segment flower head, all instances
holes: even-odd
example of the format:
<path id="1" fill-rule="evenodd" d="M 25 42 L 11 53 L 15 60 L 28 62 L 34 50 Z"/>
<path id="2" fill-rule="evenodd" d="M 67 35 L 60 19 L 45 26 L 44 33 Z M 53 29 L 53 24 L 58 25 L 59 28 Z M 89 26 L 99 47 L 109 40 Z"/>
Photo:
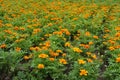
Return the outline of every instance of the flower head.
<path id="1" fill-rule="evenodd" d="M 38 66 L 38 69 L 43 69 L 44 68 L 44 64 L 38 64 L 37 68 Z"/>
<path id="2" fill-rule="evenodd" d="M 76 47 L 72 49 L 74 50 L 72 51 L 80 53 L 83 52 L 82 50 Z"/>
<path id="3" fill-rule="evenodd" d="M 88 71 L 87 71 L 84 69 L 80 70 L 80 74 L 79 72 L 80 76 L 87 76 L 88 75 Z"/>
<path id="4" fill-rule="evenodd" d="M 87 62 L 83 60 L 78 60 L 78 63 L 81 64 L 85 64 Z"/>
<path id="5" fill-rule="evenodd" d="M 62 58 L 63 59 L 59 59 L 59 62 L 63 64 L 67 64 L 67 61 L 66 60 Z"/>
<path id="6" fill-rule="evenodd" d="M 40 53 L 38 57 L 41 58 L 47 58 L 49 56 L 46 54 L 42 53 L 41 55 Z"/>
<path id="7" fill-rule="evenodd" d="M 120 62 L 120 57 L 118 57 L 117 59 L 116 57 L 116 62 Z"/>

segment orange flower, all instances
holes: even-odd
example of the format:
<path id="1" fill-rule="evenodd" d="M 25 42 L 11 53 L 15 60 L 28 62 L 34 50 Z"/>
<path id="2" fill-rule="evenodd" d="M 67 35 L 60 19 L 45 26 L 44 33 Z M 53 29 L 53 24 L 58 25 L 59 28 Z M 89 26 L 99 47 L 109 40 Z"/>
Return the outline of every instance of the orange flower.
<path id="1" fill-rule="evenodd" d="M 38 66 L 38 69 L 44 69 L 44 64 L 38 64 L 37 68 Z"/>
<path id="2" fill-rule="evenodd" d="M 95 54 L 93 55 L 92 56 L 93 59 L 97 59 L 96 55 Z"/>
<path id="3" fill-rule="evenodd" d="M 71 32 L 67 31 L 64 33 L 69 36 L 71 34 L 69 33 Z"/>
<path id="4" fill-rule="evenodd" d="M 70 42 L 66 42 L 65 45 L 65 47 L 70 47 L 71 43 L 70 45 Z"/>
<path id="5" fill-rule="evenodd" d="M 66 53 L 63 53 L 62 56 L 65 57 L 66 55 Z"/>
<path id="6" fill-rule="evenodd" d="M 78 63 L 81 64 L 85 64 L 87 62 L 83 60 L 78 60 Z"/>
<path id="7" fill-rule="evenodd" d="M 120 31 L 120 26 L 119 26 L 115 28 L 116 31 Z"/>
<path id="8" fill-rule="evenodd" d="M 41 58 L 47 58 L 49 56 L 46 54 L 42 53 L 41 55 L 40 53 L 38 57 Z"/>
<path id="9" fill-rule="evenodd" d="M 48 26 L 52 26 L 53 24 L 52 23 L 48 23 L 47 27 Z"/>
<path id="10" fill-rule="evenodd" d="M 116 57 L 116 62 L 120 62 L 120 57 L 118 57 L 117 59 Z"/>
<path id="11" fill-rule="evenodd" d="M 38 28 L 33 30 L 33 34 L 38 34 L 36 33 L 40 32 L 42 31 Z"/>
<path id="12" fill-rule="evenodd" d="M 85 34 L 86 36 L 90 36 L 90 32 L 87 31 Z"/>
<path id="13" fill-rule="evenodd" d="M 84 47 L 85 45 L 86 44 L 81 44 L 78 46 L 80 46 Z"/>
<path id="14" fill-rule="evenodd" d="M 24 56 L 24 59 L 27 60 L 31 57 L 28 56 Z"/>
<path id="15" fill-rule="evenodd" d="M 24 31 L 25 29 L 26 28 L 20 27 L 20 30 Z"/>
<path id="16" fill-rule="evenodd" d="M 51 52 L 50 51 L 50 55 L 54 57 L 60 56 L 59 55 L 59 53 Z"/>
<path id="17" fill-rule="evenodd" d="M 59 59 L 59 62 L 62 64 L 67 64 L 67 61 L 66 60 L 62 58 L 63 59 Z"/>
<path id="18" fill-rule="evenodd" d="M 83 52 L 82 50 L 76 47 L 72 49 L 74 50 L 72 51 L 80 53 Z"/>
<path id="19" fill-rule="evenodd" d="M 120 37 L 120 32 L 118 32 L 114 35 L 117 37 Z"/>
<path id="20" fill-rule="evenodd" d="M 53 58 L 49 58 L 50 61 L 54 61 L 56 59 Z"/>
<path id="21" fill-rule="evenodd" d="M 91 52 L 86 52 L 86 53 L 88 56 L 91 55 Z"/>
<path id="22" fill-rule="evenodd" d="M 62 51 L 60 50 L 56 50 L 57 53 L 62 53 Z"/>
<path id="23" fill-rule="evenodd" d="M 73 21 L 78 20 L 78 18 L 74 18 L 72 19 Z"/>
<path id="24" fill-rule="evenodd" d="M 84 48 L 88 49 L 90 46 L 88 45 L 84 45 Z"/>
<path id="25" fill-rule="evenodd" d="M 91 15 L 89 14 L 85 14 L 84 17 L 86 19 Z"/>
<path id="26" fill-rule="evenodd" d="M 35 50 L 35 48 L 34 47 L 30 47 L 30 50 Z"/>
<path id="27" fill-rule="evenodd" d="M 92 40 L 90 43 L 89 41 L 89 45 L 92 45 L 93 44 Z"/>
<path id="28" fill-rule="evenodd" d="M 50 47 L 50 41 L 49 40 L 44 43 L 44 44 L 46 47 Z"/>
<path id="29" fill-rule="evenodd" d="M 98 39 L 98 36 L 93 36 L 94 39 Z"/>
<path id="30" fill-rule="evenodd" d="M 66 35 L 70 35 L 70 31 L 69 33 L 68 29 L 61 29 L 61 32 L 65 32 Z"/>
<path id="31" fill-rule="evenodd" d="M 91 58 L 90 60 L 88 57 L 87 61 L 91 63 L 92 62 L 93 62 Z"/>
<path id="32" fill-rule="evenodd" d="M 22 49 L 18 47 L 17 46 L 15 50 L 18 52 Z"/>
<path id="33" fill-rule="evenodd" d="M 110 48 L 109 46 L 109 50 L 112 50 L 110 51 L 115 50 L 115 48 L 111 46 Z"/>
<path id="34" fill-rule="evenodd" d="M 6 44 L 2 44 L 1 46 L 0 44 L 0 48 L 6 48 Z"/>
<path id="35" fill-rule="evenodd" d="M 85 69 L 81 69 L 83 70 L 80 70 L 80 76 L 87 76 L 88 75 L 88 71 L 85 70 Z"/>

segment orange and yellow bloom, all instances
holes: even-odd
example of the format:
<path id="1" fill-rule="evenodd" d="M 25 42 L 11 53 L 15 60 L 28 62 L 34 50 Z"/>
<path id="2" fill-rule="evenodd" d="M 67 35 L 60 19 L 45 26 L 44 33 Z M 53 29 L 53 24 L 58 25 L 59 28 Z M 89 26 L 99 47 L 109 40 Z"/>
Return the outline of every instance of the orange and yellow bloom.
<path id="1" fill-rule="evenodd" d="M 80 76 L 87 76 L 88 75 L 88 71 L 84 69 L 80 70 L 80 74 L 79 72 Z"/>

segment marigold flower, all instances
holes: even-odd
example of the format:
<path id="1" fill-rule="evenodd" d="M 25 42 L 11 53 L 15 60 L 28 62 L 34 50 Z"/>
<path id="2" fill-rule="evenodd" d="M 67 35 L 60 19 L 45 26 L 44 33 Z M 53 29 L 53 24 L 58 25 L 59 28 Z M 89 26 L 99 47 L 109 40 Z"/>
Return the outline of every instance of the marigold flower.
<path id="1" fill-rule="evenodd" d="M 90 46 L 88 45 L 84 45 L 84 48 L 88 49 Z"/>
<path id="2" fill-rule="evenodd" d="M 62 56 L 65 57 L 66 55 L 66 53 L 63 53 Z"/>
<path id="3" fill-rule="evenodd" d="M 116 31 L 120 31 L 120 26 L 119 26 L 115 28 Z"/>
<path id="4" fill-rule="evenodd" d="M 50 61 L 54 61 L 56 59 L 53 58 L 49 58 Z"/>
<path id="5" fill-rule="evenodd" d="M 86 19 L 91 15 L 89 14 L 85 14 L 84 17 Z"/>
<path id="6" fill-rule="evenodd" d="M 94 43 L 91 41 L 90 40 L 89 45 L 92 45 Z"/>
<path id="7" fill-rule="evenodd" d="M 93 55 L 92 56 L 93 59 L 97 59 L 97 57 L 95 54 Z"/>
<path id="8" fill-rule="evenodd" d="M 50 55 L 54 57 L 60 56 L 59 55 L 59 53 L 51 52 L 50 51 Z"/>
<path id="9" fill-rule="evenodd" d="M 71 32 L 67 31 L 64 33 L 69 36 L 71 34 L 69 33 Z"/>
<path id="10" fill-rule="evenodd" d="M 78 46 L 80 46 L 84 47 L 85 45 L 86 44 L 81 44 Z"/>
<path id="11" fill-rule="evenodd" d="M 52 26 L 54 24 L 50 23 L 46 26 Z"/>
<path id="12" fill-rule="evenodd" d="M 85 32 L 86 37 L 87 36 L 90 36 L 90 32 L 86 31 L 88 32 Z"/>
<path id="13" fill-rule="evenodd" d="M 72 51 L 80 53 L 83 52 L 82 50 L 76 47 L 72 49 L 74 50 Z"/>
<path id="14" fill-rule="evenodd" d="M 66 60 L 62 58 L 63 59 L 59 59 L 59 62 L 62 64 L 67 64 L 67 61 Z"/>
<path id="15" fill-rule="evenodd" d="M 17 46 L 15 50 L 18 52 L 22 49 L 18 47 Z"/>
<path id="16" fill-rule="evenodd" d="M 120 62 L 120 57 L 118 57 L 117 59 L 116 57 L 116 62 Z"/>
<path id="17" fill-rule="evenodd" d="M 91 63 L 92 61 L 93 63 L 93 60 L 88 58 L 87 61 Z"/>
<path id="18" fill-rule="evenodd" d="M 50 41 L 46 41 L 44 44 L 46 47 L 50 47 Z"/>
<path id="19" fill-rule="evenodd" d="M 86 52 L 86 53 L 88 56 L 92 54 L 91 52 Z"/>
<path id="20" fill-rule="evenodd" d="M 78 20 L 78 18 L 74 18 L 72 19 L 73 21 Z"/>
<path id="21" fill-rule="evenodd" d="M 66 42 L 65 45 L 65 47 L 70 47 L 71 43 L 70 45 L 70 42 Z"/>
<path id="22" fill-rule="evenodd" d="M 28 56 L 24 56 L 25 61 L 26 60 L 30 59 L 30 57 Z"/>
<path id="23" fill-rule="evenodd" d="M 115 50 L 115 48 L 111 46 L 110 48 L 109 46 L 109 50 L 112 50 L 110 51 Z"/>
<path id="24" fill-rule="evenodd" d="M 120 37 L 120 32 L 118 32 L 114 35 L 117 37 Z"/>
<path id="25" fill-rule="evenodd" d="M 38 57 L 41 58 L 47 58 L 49 56 L 46 54 L 42 53 L 41 55 L 40 53 Z"/>
<path id="26" fill-rule="evenodd" d="M 44 69 L 45 65 L 44 67 L 44 64 L 38 64 L 37 68 L 38 66 L 38 69 Z"/>
<path id="27" fill-rule="evenodd" d="M 98 39 L 98 36 L 93 36 L 94 39 Z"/>
<path id="28" fill-rule="evenodd" d="M 83 60 L 78 60 L 78 63 L 81 64 L 85 64 L 87 62 Z"/>
<path id="29" fill-rule="evenodd" d="M 88 75 L 88 71 L 87 71 L 84 69 L 80 70 L 80 74 L 79 72 L 80 76 L 87 76 Z"/>
<path id="30" fill-rule="evenodd" d="M 62 51 L 60 50 L 56 50 L 57 53 L 62 53 Z"/>
<path id="31" fill-rule="evenodd" d="M 0 48 L 6 48 L 6 44 L 2 44 L 1 46 L 0 44 Z"/>

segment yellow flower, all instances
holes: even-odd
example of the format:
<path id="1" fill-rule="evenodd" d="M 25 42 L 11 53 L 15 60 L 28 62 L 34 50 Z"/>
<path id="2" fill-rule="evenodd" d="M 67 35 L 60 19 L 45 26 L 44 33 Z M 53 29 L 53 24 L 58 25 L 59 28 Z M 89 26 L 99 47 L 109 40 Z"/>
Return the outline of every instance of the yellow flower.
<path id="1" fill-rule="evenodd" d="M 95 54 L 93 55 L 92 56 L 93 59 L 97 59 L 96 55 Z"/>
<path id="2" fill-rule="evenodd" d="M 88 45 L 84 45 L 84 48 L 88 49 L 90 46 Z"/>
<path id="3" fill-rule="evenodd" d="M 117 37 L 120 37 L 120 32 L 118 32 L 114 35 Z"/>
<path id="4" fill-rule="evenodd" d="M 0 48 L 6 48 L 6 44 L 2 44 L 1 46 L 0 44 Z"/>
<path id="5" fill-rule="evenodd" d="M 110 48 L 109 46 L 109 50 L 112 50 L 110 51 L 115 50 L 115 48 L 111 46 Z"/>
<path id="6" fill-rule="evenodd" d="M 15 50 L 18 52 L 22 49 L 18 47 L 17 46 Z"/>
<path id="7" fill-rule="evenodd" d="M 56 59 L 53 58 L 49 58 L 50 61 L 54 61 Z"/>
<path id="8" fill-rule="evenodd" d="M 62 53 L 62 51 L 60 50 L 56 50 L 57 53 Z"/>
<path id="9" fill-rule="evenodd" d="M 80 53 L 83 52 L 82 50 L 76 47 L 72 49 L 74 50 L 72 51 Z"/>
<path id="10" fill-rule="evenodd" d="M 120 62 L 120 57 L 118 57 L 117 59 L 116 57 L 116 62 Z"/>
<path id="11" fill-rule="evenodd" d="M 63 53 L 62 56 L 65 57 L 66 55 L 66 53 Z"/>
<path id="12" fill-rule="evenodd" d="M 94 39 L 98 39 L 98 36 L 93 36 Z"/>
<path id="13" fill-rule="evenodd" d="M 65 45 L 65 47 L 70 47 L 71 43 L 70 45 L 70 42 L 66 42 Z"/>
<path id="14" fill-rule="evenodd" d="M 80 74 L 79 72 L 80 76 L 87 76 L 88 75 L 88 71 L 87 71 L 84 69 L 80 70 Z"/>
<path id="15" fill-rule="evenodd" d="M 25 61 L 26 60 L 30 59 L 30 57 L 28 56 L 24 56 Z"/>
<path id="16" fill-rule="evenodd" d="M 88 56 L 91 55 L 91 52 L 86 52 L 86 53 Z"/>
<path id="17" fill-rule="evenodd" d="M 92 62 L 93 62 L 91 58 L 90 60 L 88 57 L 87 61 L 91 63 Z"/>
<path id="18" fill-rule="evenodd" d="M 74 18 L 72 19 L 73 21 L 78 20 L 78 18 Z"/>
<path id="19" fill-rule="evenodd" d="M 115 28 L 116 31 L 120 31 L 120 26 L 119 26 Z"/>
<path id="20" fill-rule="evenodd" d="M 89 41 L 89 45 L 92 45 L 93 44 L 92 40 L 90 43 Z"/>
<path id="21" fill-rule="evenodd" d="M 62 58 L 63 59 L 59 59 L 59 62 L 63 64 L 67 64 L 67 61 L 66 60 Z"/>
<path id="22" fill-rule="evenodd" d="M 87 62 L 83 60 L 78 60 L 78 63 L 81 64 L 85 64 Z"/>
<path id="23" fill-rule="evenodd" d="M 44 69 L 44 64 L 38 64 L 37 68 L 38 66 L 38 69 Z"/>
<path id="24" fill-rule="evenodd" d="M 87 31 L 85 34 L 86 36 L 90 36 L 90 32 Z"/>
<path id="25" fill-rule="evenodd" d="M 41 58 L 47 58 L 49 56 L 46 54 L 42 53 L 41 55 L 40 53 L 38 57 Z"/>

